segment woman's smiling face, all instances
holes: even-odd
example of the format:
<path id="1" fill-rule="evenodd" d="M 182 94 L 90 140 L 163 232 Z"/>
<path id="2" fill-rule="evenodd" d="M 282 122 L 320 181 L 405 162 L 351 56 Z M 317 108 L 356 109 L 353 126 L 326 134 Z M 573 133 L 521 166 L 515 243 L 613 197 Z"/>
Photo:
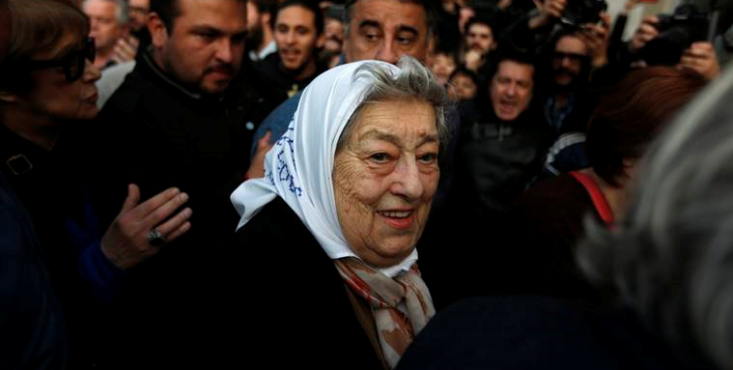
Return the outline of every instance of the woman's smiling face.
<path id="1" fill-rule="evenodd" d="M 337 149 L 334 162 L 333 181 L 337 213 L 343 233 L 351 249 L 366 262 L 375 266 L 385 267 L 397 264 L 410 254 L 422 233 L 429 214 L 431 202 L 437 188 L 439 177 L 438 157 L 439 143 L 435 112 L 429 103 L 416 100 L 398 100 L 372 103 L 365 105 L 350 130 L 345 144 Z"/>

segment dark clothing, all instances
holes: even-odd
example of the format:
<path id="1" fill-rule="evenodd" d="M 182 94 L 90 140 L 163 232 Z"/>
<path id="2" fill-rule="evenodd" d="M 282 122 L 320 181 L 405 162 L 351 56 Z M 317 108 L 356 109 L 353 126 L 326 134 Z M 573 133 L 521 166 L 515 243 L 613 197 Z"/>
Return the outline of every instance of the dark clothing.
<path id="1" fill-rule="evenodd" d="M 505 297 L 501 298 L 477 298 L 464 301 L 436 315 L 407 350 L 398 365 L 398 370 L 423 369 L 520 369 L 524 370 L 541 369 L 596 369 L 600 370 L 623 369 L 675 369 L 710 368 L 697 364 L 688 367 L 676 357 L 676 353 L 668 347 L 658 338 L 646 330 L 638 318 L 631 311 L 600 309 L 580 303 L 540 297 Z"/>
<path id="2" fill-rule="evenodd" d="M 102 229 L 91 201 L 85 177 L 90 169 L 82 162 L 84 146 L 80 139 L 82 123 L 67 123 L 66 130 L 59 138 L 52 151 L 48 151 L 21 137 L 0 124 L 0 156 L 3 164 L 0 168 L 31 217 L 43 251 L 47 271 L 64 312 L 70 337 L 70 368 L 83 368 L 97 362 L 100 341 L 94 338 L 106 327 L 100 322 L 104 307 L 116 295 L 123 273 L 102 257 L 100 242 Z"/>
<path id="3" fill-rule="evenodd" d="M 307 367 L 314 366 L 320 369 L 381 369 L 381 363 L 357 317 L 347 294 L 347 288 L 331 260 L 298 217 L 280 197 L 265 206 L 247 225 L 237 231 L 235 240 L 227 248 L 214 265 L 217 271 L 211 271 L 217 284 L 212 286 L 210 305 L 217 307 L 218 317 L 211 316 L 213 321 L 208 326 L 218 332 L 208 336 L 219 340 L 211 346 L 225 348 L 221 355 L 222 365 L 244 363 L 254 355 L 262 359 L 271 368 L 289 367 L 294 364 Z M 224 330 L 234 332 L 235 336 L 222 336 Z"/>
<path id="4" fill-rule="evenodd" d="M 138 61 L 134 69 L 107 103 L 98 118 L 93 136 L 95 165 L 98 175 L 93 187 L 94 198 L 101 206 L 104 224 L 108 224 L 119 211 L 127 194 L 127 184 L 134 183 L 140 187 L 142 202 L 170 187 L 176 187 L 190 196 L 189 201 L 183 206 L 192 208 L 191 230 L 176 240 L 169 243 L 157 254 L 129 271 L 130 276 L 115 304 L 114 337 L 106 345 L 116 351 L 118 357 L 114 364 L 119 368 L 171 368 L 173 363 L 186 364 L 188 356 L 180 357 L 187 340 L 197 345 L 208 339 L 194 335 L 196 323 L 204 320 L 190 300 L 199 300 L 200 294 L 191 290 L 193 283 L 201 277 L 199 267 L 234 233 L 238 217 L 229 199 L 231 192 L 240 184 L 249 165 L 249 148 L 256 125 L 274 105 L 264 93 L 268 87 L 245 67 L 222 96 L 214 96 L 193 92 L 173 80 L 155 65 L 147 52 Z"/>
<path id="5" fill-rule="evenodd" d="M 531 108 L 512 122 L 503 122 L 493 116 L 472 122 L 462 122 L 461 131 L 456 150 L 454 183 L 449 202 L 454 202 L 462 211 L 471 211 L 481 214 L 501 212 L 520 194 L 534 177 L 539 174 L 552 138 L 552 134 L 542 116 Z"/>
<path id="6" fill-rule="evenodd" d="M 36 235 L 31 219 L 1 172 L 0 175 L 0 252 L 0 369 L 65 369 L 68 361 L 68 333 L 61 308 L 48 278 L 42 250 Z"/>
<path id="7" fill-rule="evenodd" d="M 126 195 L 128 183 L 136 183 L 140 188 L 143 201 L 169 187 L 177 187 L 190 196 L 187 206 L 193 210 L 191 222 L 197 226 L 167 248 L 180 250 L 183 245 L 197 249 L 217 243 L 216 236 L 233 234 L 238 217 L 230 203 L 229 196 L 242 180 L 243 175 L 249 165 L 249 148 L 256 125 L 271 106 L 270 101 L 261 101 L 250 81 L 236 81 L 224 96 L 216 97 L 192 93 L 173 81 L 154 65 L 150 57 L 146 55 L 107 103 L 98 118 L 99 156 L 102 162 L 100 166 L 107 173 L 102 177 L 111 179 L 103 197 L 110 200 L 105 208 L 107 220 L 116 215 Z"/>
<path id="8" fill-rule="evenodd" d="M 276 52 L 269 55 L 262 61 L 254 64 L 255 69 L 262 74 L 263 80 L 273 88 L 277 93 L 278 99 L 275 103 L 280 104 L 305 88 L 310 82 L 327 69 L 327 67 L 317 63 L 316 70 L 312 75 L 300 80 L 296 80 L 293 75 L 284 70 L 281 64 L 280 54 Z"/>
<path id="9" fill-rule="evenodd" d="M 599 294 L 581 274 L 575 261 L 576 245 L 584 235 L 584 218 L 591 214 L 600 222 L 601 219 L 594 207 L 590 196 L 584 187 L 568 173 L 557 177 L 541 181 L 521 195 L 508 213 L 507 221 L 508 227 L 504 230 L 508 240 L 510 234 L 515 246 L 520 246 L 526 259 L 521 266 L 527 279 L 532 294 L 543 294 L 568 298 L 582 298 L 595 301 L 600 298 Z"/>

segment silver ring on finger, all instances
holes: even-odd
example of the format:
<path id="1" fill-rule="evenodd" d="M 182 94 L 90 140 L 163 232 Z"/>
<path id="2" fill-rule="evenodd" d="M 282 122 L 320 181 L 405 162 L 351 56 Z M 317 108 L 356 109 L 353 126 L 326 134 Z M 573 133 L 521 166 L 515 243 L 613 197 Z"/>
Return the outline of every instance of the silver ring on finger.
<path id="1" fill-rule="evenodd" d="M 155 247 L 161 246 L 166 242 L 166 238 L 157 228 L 153 228 L 153 230 L 148 233 L 147 236 L 148 242 L 153 246 L 157 246 Z"/>

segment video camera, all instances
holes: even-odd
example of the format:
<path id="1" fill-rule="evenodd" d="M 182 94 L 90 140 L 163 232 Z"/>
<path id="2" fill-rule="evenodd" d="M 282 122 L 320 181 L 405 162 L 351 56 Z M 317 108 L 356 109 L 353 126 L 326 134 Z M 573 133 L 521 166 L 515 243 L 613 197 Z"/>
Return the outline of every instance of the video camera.
<path id="1" fill-rule="evenodd" d="M 560 23 L 566 27 L 579 28 L 584 24 L 591 23 L 598 23 L 600 20 L 600 13 L 608 8 L 605 0 L 568 0 L 566 7 L 560 19 Z"/>
<path id="2" fill-rule="evenodd" d="M 701 11 L 693 4 L 682 4 L 675 9 L 674 13 L 670 15 L 662 14 L 658 15 L 659 22 L 656 27 L 659 32 L 658 36 L 646 44 L 640 51 L 640 57 L 649 65 L 660 65 L 673 66 L 679 63 L 681 57 L 685 50 L 689 48 L 692 43 L 700 41 L 712 41 L 717 25 L 715 13 L 711 14 Z"/>

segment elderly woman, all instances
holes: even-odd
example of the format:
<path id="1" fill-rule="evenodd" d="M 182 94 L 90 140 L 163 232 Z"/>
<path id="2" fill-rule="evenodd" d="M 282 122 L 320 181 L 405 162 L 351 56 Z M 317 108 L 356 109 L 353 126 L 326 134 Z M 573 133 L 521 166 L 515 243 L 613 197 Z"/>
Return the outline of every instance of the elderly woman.
<path id="1" fill-rule="evenodd" d="M 431 296 L 418 271 L 415 246 L 423 231 L 439 179 L 438 155 L 446 133 L 443 115 L 446 99 L 444 91 L 427 69 L 411 58 L 405 56 L 398 67 L 377 61 L 358 62 L 337 67 L 326 72 L 313 81 L 305 91 L 288 131 L 267 155 L 265 177 L 245 182 L 232 195 L 233 202 L 242 216 L 237 234 L 248 261 L 267 262 L 269 272 L 280 275 L 275 281 L 290 281 L 285 286 L 261 283 L 247 291 L 247 296 L 258 299 L 246 306 L 247 316 L 258 322 L 247 323 L 247 335 L 259 339 L 252 352 L 268 358 L 268 366 L 290 363 L 296 358 L 304 367 L 362 369 L 393 368 L 412 339 L 434 314 Z M 259 272 L 248 271 L 238 279 L 246 284 L 261 276 Z"/>
<path id="2" fill-rule="evenodd" d="M 175 211 L 186 202 L 187 196 L 176 189 L 170 189 L 140 204 L 138 187 L 130 184 L 129 195 L 116 219 L 107 230 L 95 213 L 86 179 L 92 170 L 84 161 L 94 153 L 86 153 L 87 143 L 84 139 L 85 123 L 97 115 L 95 81 L 100 77 L 99 71 L 93 67 L 94 43 L 88 38 L 89 20 L 76 6 L 65 0 L 8 0 L 12 28 L 9 50 L 0 72 L 0 169 L 31 217 L 45 256 L 45 264 L 64 313 L 71 339 L 71 368 L 83 368 L 99 361 L 100 354 L 97 345 L 104 342 L 94 335 L 104 326 L 103 312 L 123 288 L 130 269 L 158 252 L 165 244 L 188 230 L 190 210 Z"/>

